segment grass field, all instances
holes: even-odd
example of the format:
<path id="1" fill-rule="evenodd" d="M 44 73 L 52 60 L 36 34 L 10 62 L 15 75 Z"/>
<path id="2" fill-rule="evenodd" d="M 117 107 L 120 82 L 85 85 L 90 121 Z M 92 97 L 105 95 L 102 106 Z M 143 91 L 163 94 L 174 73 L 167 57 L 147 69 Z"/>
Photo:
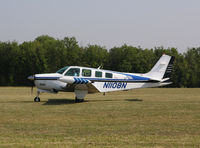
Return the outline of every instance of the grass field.
<path id="1" fill-rule="evenodd" d="M 105 97 L 101 94 L 92 94 L 86 96 L 86 102 L 82 103 L 74 103 L 74 93 L 42 94 L 40 103 L 34 103 L 33 99 L 36 95 L 31 95 L 30 88 L 22 87 L 0 87 L 0 147 L 37 147 L 41 148 L 45 147 L 49 148 L 62 147 L 124 147 L 156 147 L 160 148 L 165 147 L 200 147 L 200 89 L 179 89 L 161 88 L 141 89 L 130 91 L 107 93 Z"/>

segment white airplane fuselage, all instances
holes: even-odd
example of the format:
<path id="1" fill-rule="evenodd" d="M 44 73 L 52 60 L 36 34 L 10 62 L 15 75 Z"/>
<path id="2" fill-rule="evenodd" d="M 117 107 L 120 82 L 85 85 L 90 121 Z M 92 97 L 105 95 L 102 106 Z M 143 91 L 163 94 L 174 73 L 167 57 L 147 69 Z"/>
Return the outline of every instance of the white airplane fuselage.
<path id="1" fill-rule="evenodd" d="M 108 72 L 113 74 L 113 78 L 105 78 L 105 73 L 109 71 L 96 69 L 92 69 L 87 67 L 71 66 L 68 68 L 80 68 L 81 71 L 84 67 L 84 69 L 88 69 L 92 71 L 92 76 L 90 77 L 76 76 L 66 76 L 63 74 L 56 73 L 44 74 L 36 74 L 35 77 L 35 86 L 42 91 L 56 92 L 59 91 L 72 91 L 67 89 L 66 88 L 67 85 L 77 84 L 86 84 L 91 83 L 98 88 L 100 92 L 104 92 L 115 91 L 131 89 L 147 87 L 154 87 L 166 85 L 169 83 L 163 83 L 150 81 L 150 78 L 144 77 L 140 73 L 139 75 L 134 73 L 120 73 L 112 71 Z M 93 76 L 95 71 L 101 71 L 103 75 L 102 78 L 98 78 L 94 76 Z M 85 83 L 84 80 L 88 80 Z M 92 81 L 95 80 L 95 82 Z"/>
<path id="2" fill-rule="evenodd" d="M 83 100 L 87 93 L 106 92 L 125 90 L 140 88 L 155 87 L 171 84 L 171 82 L 166 82 L 169 78 L 167 77 L 169 73 L 171 73 L 172 69 L 172 65 L 174 60 L 171 56 L 163 55 L 150 72 L 144 74 L 119 72 L 107 70 L 76 66 L 67 66 L 61 69 L 55 73 L 43 74 L 35 74 L 34 76 L 30 76 L 28 79 L 34 80 L 35 85 L 38 90 L 38 97 L 40 92 L 45 92 L 56 93 L 62 91 L 75 92 L 76 96 L 76 99 Z"/>

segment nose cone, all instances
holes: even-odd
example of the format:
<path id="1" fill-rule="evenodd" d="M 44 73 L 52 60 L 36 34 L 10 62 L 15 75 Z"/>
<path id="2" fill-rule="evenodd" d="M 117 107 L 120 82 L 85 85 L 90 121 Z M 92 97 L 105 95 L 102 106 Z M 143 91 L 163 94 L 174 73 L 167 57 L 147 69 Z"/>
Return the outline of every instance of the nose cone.
<path id="1" fill-rule="evenodd" d="M 28 79 L 32 81 L 34 80 L 34 75 L 32 75 L 27 78 Z"/>

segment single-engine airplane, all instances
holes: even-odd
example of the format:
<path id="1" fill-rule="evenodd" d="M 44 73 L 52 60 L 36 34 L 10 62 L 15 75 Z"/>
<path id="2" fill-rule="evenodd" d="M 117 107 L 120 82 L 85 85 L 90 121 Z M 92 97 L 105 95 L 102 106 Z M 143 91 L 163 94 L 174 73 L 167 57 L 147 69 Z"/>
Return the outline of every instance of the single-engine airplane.
<path id="1" fill-rule="evenodd" d="M 59 70 L 55 73 L 43 74 L 37 74 L 28 77 L 28 79 L 34 81 L 35 85 L 37 88 L 37 94 L 33 101 L 40 102 L 39 94 L 42 92 L 52 93 L 56 93 L 60 91 L 67 92 L 75 92 L 75 102 L 83 102 L 85 96 L 89 93 L 104 92 L 118 91 L 123 90 L 127 90 L 139 88 L 156 87 L 167 85 L 173 83 L 168 81 L 170 78 L 175 57 L 163 54 L 159 60 L 149 72 L 143 74 L 135 73 L 128 73 L 105 70 L 98 68 L 94 68 L 75 66 L 67 66 Z"/>

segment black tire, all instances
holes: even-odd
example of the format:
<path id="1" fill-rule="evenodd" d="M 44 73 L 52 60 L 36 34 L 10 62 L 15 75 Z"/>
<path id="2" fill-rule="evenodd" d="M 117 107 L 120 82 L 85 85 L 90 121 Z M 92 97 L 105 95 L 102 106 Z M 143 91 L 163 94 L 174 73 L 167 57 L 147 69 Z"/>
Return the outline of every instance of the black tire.
<path id="1" fill-rule="evenodd" d="M 75 98 L 75 102 L 80 103 L 80 102 L 84 102 L 84 99 L 78 99 L 76 96 Z"/>
<path id="2" fill-rule="evenodd" d="M 39 97 L 35 97 L 34 100 L 34 102 L 40 102 L 40 98 Z"/>

